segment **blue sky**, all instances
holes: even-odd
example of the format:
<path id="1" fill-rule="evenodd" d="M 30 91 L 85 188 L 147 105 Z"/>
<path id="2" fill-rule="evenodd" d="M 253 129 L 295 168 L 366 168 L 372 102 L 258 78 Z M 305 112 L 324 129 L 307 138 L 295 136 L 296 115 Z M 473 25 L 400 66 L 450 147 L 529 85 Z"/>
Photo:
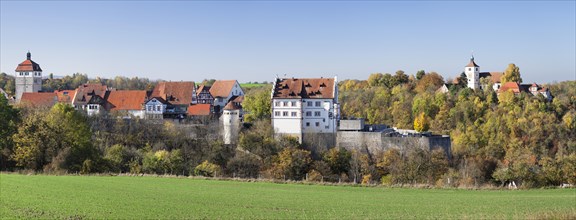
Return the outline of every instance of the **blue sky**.
<path id="1" fill-rule="evenodd" d="M 32 52 L 32 59 L 40 64 L 45 74 L 66 75 L 78 72 L 85 73 L 92 77 L 135 76 L 169 80 L 237 79 L 241 82 L 252 81 L 272 81 L 275 76 L 314 77 L 338 75 L 339 79 L 366 79 L 370 73 L 393 73 L 399 69 L 413 75 L 418 70 L 435 71 L 447 78 L 458 76 L 468 62 L 472 51 L 482 71 L 504 71 L 509 63 L 519 65 L 524 82 L 546 82 L 576 80 L 576 1 L 479 1 L 471 2 L 437 1 L 364 1 L 360 2 L 344 1 L 251 1 L 245 2 L 223 1 L 218 2 L 198 1 L 82 1 L 78 2 L 64 1 L 0 1 L 0 71 L 13 74 L 17 64 L 23 61 L 28 50 Z"/>

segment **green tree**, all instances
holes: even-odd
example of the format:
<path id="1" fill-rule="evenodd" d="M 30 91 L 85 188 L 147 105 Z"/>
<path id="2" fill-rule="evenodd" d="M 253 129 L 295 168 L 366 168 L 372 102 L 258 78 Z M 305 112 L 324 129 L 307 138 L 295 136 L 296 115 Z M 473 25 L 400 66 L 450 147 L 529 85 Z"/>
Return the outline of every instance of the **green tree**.
<path id="1" fill-rule="evenodd" d="M 425 74 L 425 71 L 424 70 L 420 70 L 418 71 L 417 71 L 416 75 L 416 79 L 418 80 L 422 79 Z"/>
<path id="2" fill-rule="evenodd" d="M 520 73 L 519 66 L 518 68 L 515 64 L 511 63 L 512 64 L 509 64 L 503 75 L 501 79 L 501 83 L 503 84 L 507 82 L 511 82 L 522 83 L 522 79 Z"/>
<path id="3" fill-rule="evenodd" d="M 245 120 L 248 122 L 253 122 L 259 119 L 266 119 L 270 118 L 271 114 L 271 107 L 270 94 L 271 88 L 267 85 L 250 91 L 245 95 L 245 99 L 243 103 L 243 107 L 246 111 Z"/>
<path id="4" fill-rule="evenodd" d="M 17 126 L 20 122 L 20 115 L 18 110 L 9 105 L 8 106 L 8 101 L 4 96 L 0 94 L 0 169 L 4 170 L 15 165 L 9 160 L 12 154 L 14 149 L 13 148 L 14 144 L 12 136 L 17 132 Z"/>
<path id="5" fill-rule="evenodd" d="M 333 174 L 335 174 L 339 175 L 343 173 L 347 173 L 349 171 L 350 167 L 350 162 L 351 156 L 352 156 L 350 152 L 343 148 L 333 148 L 324 153 L 323 157 L 323 161 L 325 161 L 329 166 Z"/>

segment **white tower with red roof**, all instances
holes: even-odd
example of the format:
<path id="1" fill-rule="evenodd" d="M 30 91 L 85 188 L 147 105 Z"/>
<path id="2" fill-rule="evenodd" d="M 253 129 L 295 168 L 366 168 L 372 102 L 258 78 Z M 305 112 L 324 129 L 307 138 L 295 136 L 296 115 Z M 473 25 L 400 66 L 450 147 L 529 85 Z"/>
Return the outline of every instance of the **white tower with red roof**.
<path id="1" fill-rule="evenodd" d="M 26 60 L 19 64 L 15 71 L 16 73 L 15 77 L 15 81 L 16 89 L 15 87 L 16 99 L 18 102 L 21 98 L 23 93 L 28 92 L 39 92 L 42 87 L 42 70 L 38 64 L 31 60 L 31 53 L 28 51 Z"/>
<path id="2" fill-rule="evenodd" d="M 467 79 L 467 83 L 468 87 L 472 89 L 476 89 L 480 88 L 479 83 L 479 76 L 480 74 L 479 67 L 474 61 L 474 57 L 472 56 L 468 65 L 465 66 L 465 72 Z"/>

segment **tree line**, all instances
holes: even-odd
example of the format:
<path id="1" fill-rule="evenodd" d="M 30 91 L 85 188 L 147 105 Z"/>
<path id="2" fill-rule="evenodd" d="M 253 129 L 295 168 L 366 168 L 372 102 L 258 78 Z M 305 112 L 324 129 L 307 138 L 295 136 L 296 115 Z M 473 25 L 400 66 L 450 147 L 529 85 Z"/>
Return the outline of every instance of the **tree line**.
<path id="1" fill-rule="evenodd" d="M 547 84 L 555 98 L 551 102 L 542 97 L 524 93 L 517 95 L 508 92 L 498 95 L 492 90 L 472 90 L 459 83 L 451 87 L 448 93 L 435 92 L 445 81 L 439 74 L 420 71 L 412 77 L 399 70 L 394 74 L 373 74 L 366 80 L 346 80 L 339 83 L 342 115 L 349 117 L 362 117 L 372 124 L 385 124 L 407 129 L 415 128 L 452 135 L 452 154 L 449 161 L 443 151 L 431 151 L 415 149 L 404 152 L 393 149 L 372 154 L 340 148 L 332 148 L 314 155 L 292 137 L 274 138 L 274 132 L 270 122 L 270 85 L 252 89 L 245 94 L 244 109 L 251 114 L 246 115 L 247 126 L 242 128 L 237 145 L 226 145 L 220 140 L 218 121 L 200 126 L 136 119 L 122 119 L 110 113 L 89 117 L 64 104 L 58 104 L 49 109 L 33 109 L 8 105 L 4 98 L 0 98 L 0 157 L 2 171 L 26 169 L 41 172 L 94 173 L 110 172 L 215 176 L 221 177 L 260 178 L 395 185 L 410 184 L 426 184 L 440 186 L 462 186 L 501 185 L 513 181 L 523 187 L 536 187 L 567 183 L 576 184 L 576 81 Z"/>

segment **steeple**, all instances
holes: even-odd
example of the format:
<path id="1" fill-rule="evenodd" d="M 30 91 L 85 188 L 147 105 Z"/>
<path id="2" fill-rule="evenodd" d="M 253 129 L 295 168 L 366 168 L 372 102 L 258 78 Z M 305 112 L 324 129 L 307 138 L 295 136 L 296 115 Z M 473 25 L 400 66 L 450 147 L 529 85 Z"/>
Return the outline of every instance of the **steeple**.
<path id="1" fill-rule="evenodd" d="M 27 53 L 27 60 L 31 60 L 31 54 L 29 50 Z"/>

